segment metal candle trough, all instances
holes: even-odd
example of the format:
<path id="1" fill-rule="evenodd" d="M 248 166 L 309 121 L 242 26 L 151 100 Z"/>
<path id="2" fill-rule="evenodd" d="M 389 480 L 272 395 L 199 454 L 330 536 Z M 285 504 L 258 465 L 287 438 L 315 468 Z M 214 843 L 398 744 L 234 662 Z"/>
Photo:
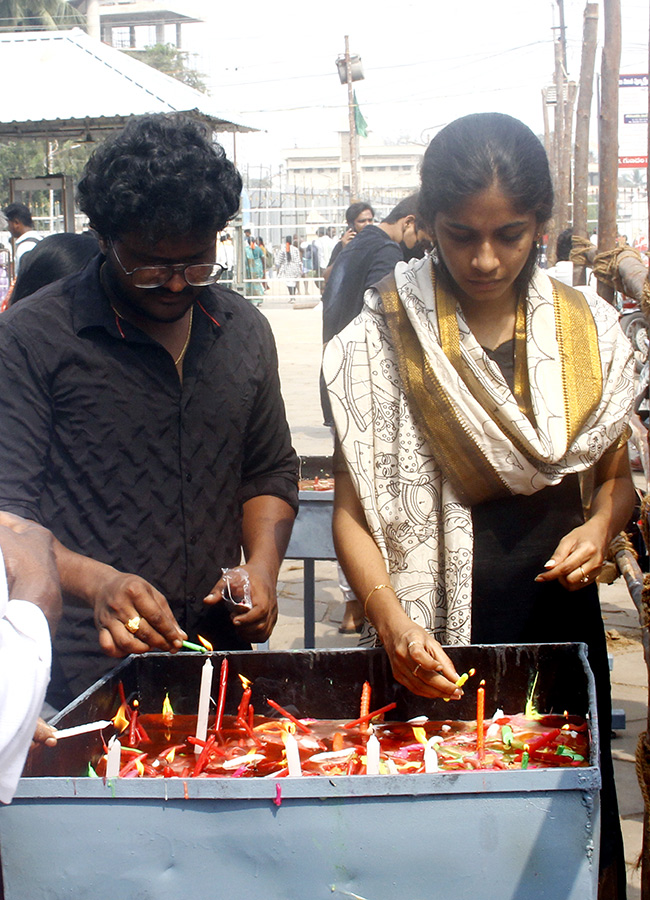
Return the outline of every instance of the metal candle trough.
<path id="1" fill-rule="evenodd" d="M 486 718 L 499 707 L 511 713 L 523 710 L 532 678 L 538 672 L 535 697 L 539 711 L 591 715 L 591 754 L 589 767 L 403 775 L 242 779 L 97 779 L 83 777 L 97 737 L 88 734 L 66 739 L 56 749 L 42 748 L 34 755 L 13 804 L 0 810 L 0 842 L 6 900 L 73 897 L 77 900 L 179 900 L 184 897 L 292 900 L 356 897 L 368 900 L 422 900 L 441 895 L 452 900 L 588 900 L 597 896 L 600 773 L 594 687 L 583 644 L 454 647 L 451 652 L 459 672 L 474 666 L 486 683 Z M 269 714 L 266 698 L 318 718 L 356 717 L 362 683 L 369 679 L 373 688 L 372 708 L 396 701 L 395 720 L 426 714 L 435 719 L 475 719 L 475 692 L 470 686 L 461 702 L 450 704 L 415 697 L 394 682 L 383 650 L 334 650 L 229 653 L 229 689 L 226 713 L 234 714 L 241 695 L 238 672 L 253 680 L 252 700 L 258 713 Z M 204 655 L 198 654 L 132 656 L 63 711 L 56 722 L 61 728 L 112 716 L 117 706 L 117 683 L 122 679 L 127 695 L 137 690 L 142 712 L 159 712 L 167 690 L 177 713 L 195 714 Z M 281 805 L 275 804 L 277 784 L 281 785 Z M 216 672 L 222 655 L 214 653 Z"/>

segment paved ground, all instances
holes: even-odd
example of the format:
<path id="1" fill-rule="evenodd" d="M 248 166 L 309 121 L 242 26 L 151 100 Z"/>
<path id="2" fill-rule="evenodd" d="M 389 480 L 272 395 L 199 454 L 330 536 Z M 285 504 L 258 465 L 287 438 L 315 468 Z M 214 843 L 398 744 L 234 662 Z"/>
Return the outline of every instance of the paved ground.
<path id="1" fill-rule="evenodd" d="M 637 737 L 646 727 L 648 698 L 647 673 L 641 644 L 638 616 L 623 581 L 619 580 L 612 585 L 601 588 L 602 608 L 614 661 L 612 675 L 613 707 L 625 710 L 626 726 L 617 732 L 613 743 L 616 777 L 628 868 L 629 900 L 640 900 L 639 873 L 635 868 L 642 846 L 643 803 L 635 774 L 634 757 Z M 328 429 L 322 425 L 318 389 L 318 378 L 320 363 L 320 307 L 293 308 L 279 285 L 275 284 L 273 298 L 265 300 L 261 309 L 272 325 L 278 346 L 283 392 L 296 449 L 301 456 L 326 455 L 331 452 L 331 438 Z M 334 562 L 316 562 L 316 646 L 321 647 L 350 647 L 356 645 L 356 636 L 344 636 L 337 633 L 343 611 Z M 270 642 L 271 649 L 301 648 L 303 643 L 302 563 L 287 560 L 282 569 L 279 587 L 280 618 Z M 296 306 L 301 307 L 308 298 L 297 298 Z M 311 292 L 311 303 L 317 299 Z"/>

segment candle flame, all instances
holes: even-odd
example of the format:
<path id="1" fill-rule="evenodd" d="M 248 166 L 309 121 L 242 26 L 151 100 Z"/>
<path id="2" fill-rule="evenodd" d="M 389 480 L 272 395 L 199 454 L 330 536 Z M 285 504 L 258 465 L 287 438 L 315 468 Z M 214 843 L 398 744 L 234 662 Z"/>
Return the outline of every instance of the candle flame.
<path id="1" fill-rule="evenodd" d="M 163 703 L 162 708 L 162 717 L 164 724 L 169 725 L 173 723 L 174 716 L 174 712 L 171 704 L 169 698 L 168 693 L 166 693 Z"/>
<path id="2" fill-rule="evenodd" d="M 135 761 L 135 767 L 138 774 L 141 778 L 144 774 L 144 770 L 145 772 L 144 766 L 140 758 Z"/>
<path id="3" fill-rule="evenodd" d="M 114 717 L 111 720 L 113 724 L 118 731 L 118 733 L 122 733 L 129 725 L 129 721 L 126 715 L 126 704 L 122 703 Z"/>
<path id="4" fill-rule="evenodd" d="M 205 639 L 200 635 L 197 634 L 197 638 L 200 643 L 210 652 L 214 651 L 213 650 L 213 646 L 210 642 Z"/>
<path id="5" fill-rule="evenodd" d="M 166 754 L 165 759 L 169 764 L 173 763 L 175 758 L 176 747 L 174 747 Z"/>
<path id="6" fill-rule="evenodd" d="M 420 727 L 414 726 L 412 729 L 415 740 L 424 745 L 428 744 L 427 743 L 427 737 L 425 729 Z"/>
<path id="7" fill-rule="evenodd" d="M 240 674 L 239 673 L 239 678 L 244 689 L 248 689 L 251 685 L 252 681 L 248 679 L 244 676 Z"/>

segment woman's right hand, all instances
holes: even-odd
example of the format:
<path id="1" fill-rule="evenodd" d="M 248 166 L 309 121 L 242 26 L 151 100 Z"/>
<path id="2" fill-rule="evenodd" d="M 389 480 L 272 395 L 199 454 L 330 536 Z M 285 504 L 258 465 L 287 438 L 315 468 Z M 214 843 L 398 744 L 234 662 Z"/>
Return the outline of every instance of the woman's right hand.
<path id="1" fill-rule="evenodd" d="M 451 699 L 460 699 L 464 693 L 455 684 L 459 676 L 451 660 L 436 640 L 423 629 L 405 616 L 409 625 L 394 628 L 381 635 L 384 646 L 388 654 L 395 679 L 417 695 L 434 698 L 443 697 Z"/>

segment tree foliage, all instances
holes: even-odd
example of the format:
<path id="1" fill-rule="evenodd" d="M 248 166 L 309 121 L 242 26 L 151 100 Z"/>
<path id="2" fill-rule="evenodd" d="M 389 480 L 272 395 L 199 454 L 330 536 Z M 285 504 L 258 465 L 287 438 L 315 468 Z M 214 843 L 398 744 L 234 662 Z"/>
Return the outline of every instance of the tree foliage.
<path id="1" fill-rule="evenodd" d="M 202 74 L 188 65 L 189 56 L 187 52 L 180 50 L 171 43 L 159 43 L 141 50 L 124 51 L 129 55 L 199 91 L 206 93 L 207 89 Z"/>
<path id="2" fill-rule="evenodd" d="M 48 145 L 44 140 L 24 139 L 0 143 L 0 204 L 5 205 L 9 200 L 9 183 L 11 178 L 18 177 L 22 178 L 48 175 Z M 50 148 L 52 152 L 50 169 L 52 173 L 71 175 L 75 183 L 78 181 L 84 166 L 95 145 L 91 143 L 80 143 L 72 141 L 60 142 L 55 141 Z"/>
<path id="3" fill-rule="evenodd" d="M 0 0 L 0 30 L 20 31 L 25 30 L 49 30 L 67 28 L 85 24 L 85 17 L 65 0 Z"/>

